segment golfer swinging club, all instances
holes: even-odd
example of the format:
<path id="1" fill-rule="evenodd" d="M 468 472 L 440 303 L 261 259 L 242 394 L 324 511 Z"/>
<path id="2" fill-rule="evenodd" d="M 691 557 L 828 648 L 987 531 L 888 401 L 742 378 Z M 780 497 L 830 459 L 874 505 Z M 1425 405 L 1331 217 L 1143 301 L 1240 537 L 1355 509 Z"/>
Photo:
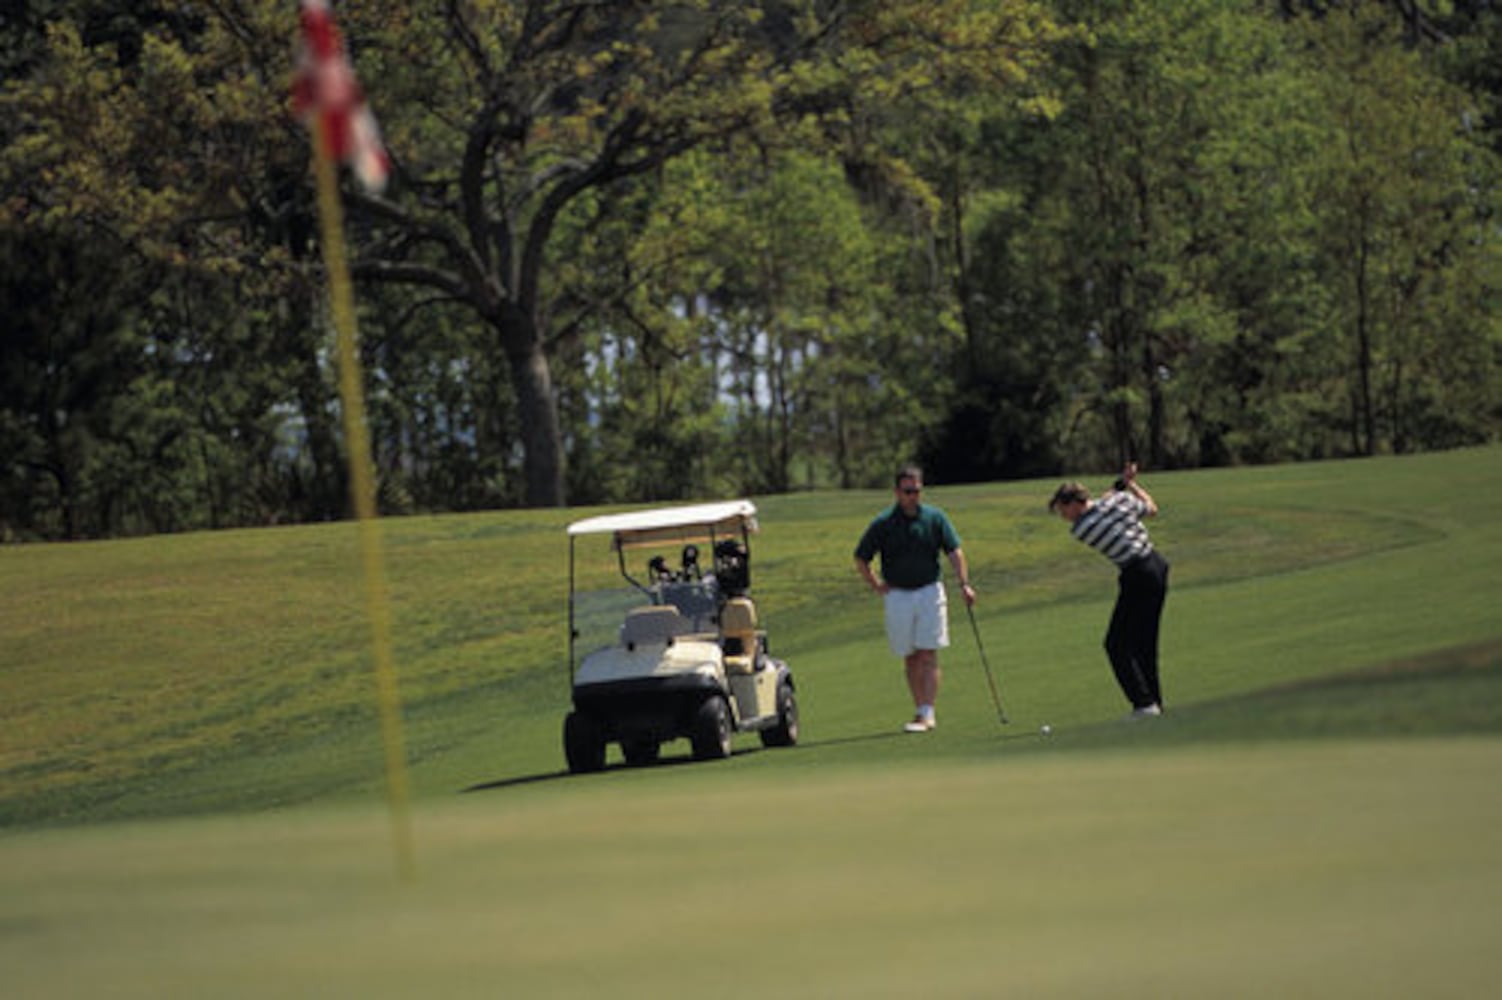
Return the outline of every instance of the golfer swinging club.
<path id="1" fill-rule="evenodd" d="M 920 502 L 924 476 L 918 466 L 902 466 L 895 476 L 895 505 L 877 516 L 866 529 L 855 550 L 855 568 L 870 588 L 883 596 L 885 624 L 890 647 L 896 655 L 903 658 L 907 682 L 916 710 L 914 719 L 903 727 L 907 733 L 925 733 L 936 727 L 935 706 L 940 679 L 937 649 L 948 647 L 947 600 L 940 576 L 939 552 L 947 553 L 967 605 L 973 605 L 977 594 L 971 585 L 960 538 L 943 510 Z M 881 580 L 872 571 L 871 561 L 879 552 L 881 559 Z"/>
<path id="2" fill-rule="evenodd" d="M 1132 705 L 1134 718 L 1162 715 L 1158 652 L 1159 628 L 1168 585 L 1169 563 L 1155 550 L 1141 521 L 1158 513 L 1157 504 L 1137 480 L 1137 466 L 1129 462 L 1115 488 L 1096 501 L 1090 499 L 1088 490 L 1078 482 L 1064 483 L 1055 491 L 1048 508 L 1070 523 L 1072 536 L 1107 556 L 1119 568 L 1119 592 L 1105 639 L 1105 648 L 1119 686 Z"/>

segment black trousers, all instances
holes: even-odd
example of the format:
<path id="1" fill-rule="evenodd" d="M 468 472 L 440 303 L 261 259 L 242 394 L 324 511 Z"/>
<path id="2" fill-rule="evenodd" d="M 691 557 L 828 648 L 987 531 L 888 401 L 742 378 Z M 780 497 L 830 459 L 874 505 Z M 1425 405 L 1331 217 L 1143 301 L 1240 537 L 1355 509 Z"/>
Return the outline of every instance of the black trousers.
<path id="1" fill-rule="evenodd" d="M 1155 551 L 1122 569 L 1119 576 L 1119 591 L 1104 645 L 1119 686 L 1135 709 L 1162 703 L 1158 654 L 1160 623 L 1168 587 L 1169 563 Z"/>

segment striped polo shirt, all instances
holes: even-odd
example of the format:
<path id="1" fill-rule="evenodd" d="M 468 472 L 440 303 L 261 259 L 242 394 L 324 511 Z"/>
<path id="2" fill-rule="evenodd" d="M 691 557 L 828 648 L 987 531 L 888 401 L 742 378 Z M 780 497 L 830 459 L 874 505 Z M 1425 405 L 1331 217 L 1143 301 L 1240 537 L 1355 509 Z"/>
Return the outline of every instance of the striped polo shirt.
<path id="1" fill-rule="evenodd" d="M 1071 535 L 1098 550 L 1119 567 L 1123 567 L 1151 553 L 1153 548 L 1141 520 L 1148 510 L 1147 504 L 1132 493 L 1123 491 L 1108 493 L 1088 507 L 1072 525 Z"/>

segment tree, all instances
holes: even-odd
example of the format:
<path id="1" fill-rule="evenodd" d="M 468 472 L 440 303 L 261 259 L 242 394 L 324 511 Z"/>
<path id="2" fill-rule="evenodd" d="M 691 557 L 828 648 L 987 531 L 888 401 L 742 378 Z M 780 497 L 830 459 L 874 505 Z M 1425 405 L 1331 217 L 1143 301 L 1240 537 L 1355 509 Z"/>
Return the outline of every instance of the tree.
<path id="1" fill-rule="evenodd" d="M 1197 345 L 1202 337 L 1216 338 L 1231 323 L 1210 282 L 1222 235 L 1213 225 L 1211 154 L 1221 134 L 1224 110 L 1218 101 L 1227 81 L 1256 70 L 1256 20 L 1236 5 L 1210 0 L 1174 5 L 1083 5 L 1087 29 L 1061 45 L 1063 110 L 1055 119 L 1023 132 L 1033 172 L 1021 209 L 1002 217 L 1025 226 L 1008 237 L 1015 250 L 996 252 L 994 259 L 1010 268 L 983 281 L 989 289 L 1010 282 L 997 298 L 1021 324 L 1065 345 L 1044 344 L 1029 352 L 1035 368 L 1056 363 L 1076 368 L 1032 377 L 1032 391 L 1070 411 L 1060 430 L 1072 439 L 1060 445 L 1073 464 L 1118 465 L 1131 457 L 1153 466 L 1188 464 L 1194 457 L 1181 420 Z M 1035 261 L 1025 272 L 1010 269 Z"/>
<path id="2" fill-rule="evenodd" d="M 5 455 L 6 524 L 0 530 L 4 535 L 40 534 L 71 539 L 93 534 L 88 499 L 100 448 L 121 428 L 113 426 L 106 406 L 139 369 L 125 317 L 141 303 L 121 300 L 130 270 L 107 249 L 62 235 L 6 233 L 0 242 L 0 298 L 9 303 L 4 340 L 0 342 L 0 452 Z M 72 275 L 73 282 L 58 283 L 58 272 Z"/>
<path id="3" fill-rule="evenodd" d="M 552 371 L 551 287 L 548 272 L 560 219 L 577 199 L 654 170 L 675 156 L 769 114 L 770 77 L 790 55 L 755 47 L 760 9 L 752 5 L 536 3 L 477 6 L 447 4 L 401 12 L 357 10 L 345 23 L 350 35 L 373 50 L 360 61 L 365 77 L 384 82 L 376 100 L 397 157 L 397 194 L 391 199 L 353 198 L 353 208 L 370 228 L 352 268 L 358 277 L 425 286 L 473 310 L 491 333 L 507 366 L 520 418 L 527 504 L 552 505 L 564 502 L 564 452 Z"/>
<path id="4" fill-rule="evenodd" d="M 555 277 L 566 291 L 559 301 L 573 319 L 560 330 L 558 356 L 565 423 L 570 440 L 570 497 L 576 502 L 682 499 L 737 489 L 728 475 L 730 438 L 718 382 L 716 332 L 706 317 L 702 289 L 715 268 L 703 251 L 726 231 L 724 200 L 712 181 L 711 157 L 701 150 L 682 155 L 656 172 L 579 202 L 566 220 Z"/>
<path id="5" fill-rule="evenodd" d="M 433 16 L 362 11 L 349 22 L 351 34 L 369 44 L 361 70 L 384 85 L 376 99 L 401 112 L 383 113 L 398 161 L 398 194 L 391 199 L 355 198 L 353 207 L 373 227 L 354 267 L 360 277 L 425 285 L 473 309 L 492 333 L 506 360 L 520 413 L 528 504 L 561 503 L 565 473 L 552 367 L 556 340 L 554 303 L 566 297 L 554 281 L 560 220 L 577 200 L 648 174 L 688 151 L 752 134 L 772 144 L 785 122 L 826 115 L 846 116 L 866 98 L 860 88 L 922 86 L 927 69 L 922 57 L 950 43 L 949 16 L 969 25 L 976 17 L 963 3 L 844 4 L 756 2 L 700 3 L 443 5 Z M 1005 16 L 1035 9 L 1014 0 L 987 17 L 998 33 L 1014 32 L 1025 45 L 1032 25 Z"/>
<path id="6" fill-rule="evenodd" d="M 1328 322 L 1347 350 L 1348 406 L 1345 423 L 1352 453 L 1370 455 L 1385 447 L 1398 451 L 1477 440 L 1485 435 L 1473 414 L 1455 413 L 1445 398 L 1450 392 L 1494 381 L 1485 346 L 1490 332 L 1482 308 L 1489 297 L 1486 246 L 1491 239 L 1487 197 L 1497 173 L 1485 146 L 1472 140 L 1463 123 L 1477 111 L 1470 98 L 1432 73 L 1420 52 L 1398 44 L 1396 19 L 1378 7 L 1354 6 L 1305 24 L 1311 59 L 1319 69 L 1329 137 L 1318 165 L 1319 233 L 1328 281 L 1334 290 Z"/>
<path id="7" fill-rule="evenodd" d="M 880 316 L 889 336 L 878 342 L 890 363 L 881 382 L 895 416 L 909 430 L 897 454 L 883 465 L 918 454 L 935 479 L 966 481 L 1021 474 L 1037 467 L 1041 448 L 1021 413 L 1038 413 L 1035 374 L 1024 362 L 1026 333 L 996 322 L 998 289 L 977 277 L 998 262 L 975 246 L 1009 202 L 1013 156 L 997 136 L 1019 121 L 1050 117 L 1057 109 L 1048 63 L 1056 45 L 1068 34 L 1057 26 L 1050 5 L 1018 3 L 947 6 L 926 25 L 930 47 L 908 49 L 911 57 L 924 59 L 921 75 L 876 82 L 883 99 L 856 107 L 843 156 L 847 171 L 879 221 L 872 238 L 882 252 L 878 271 L 893 288 Z M 869 399 L 873 386 L 861 382 L 857 397 Z"/>

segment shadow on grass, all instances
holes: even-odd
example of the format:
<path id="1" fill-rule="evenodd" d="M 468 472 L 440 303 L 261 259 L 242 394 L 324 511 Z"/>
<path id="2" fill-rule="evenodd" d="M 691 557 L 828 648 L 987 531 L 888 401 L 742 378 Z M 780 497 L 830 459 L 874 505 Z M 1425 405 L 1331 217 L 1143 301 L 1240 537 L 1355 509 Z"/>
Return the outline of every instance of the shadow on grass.
<path id="1" fill-rule="evenodd" d="M 1173 707 L 1160 719 L 1129 724 L 1105 723 L 1073 730 L 1055 745 L 1073 748 L 1093 748 L 1105 745 L 1168 746 L 1194 743 L 1502 735 L 1502 638 L 1364 669 L 1275 686 L 1243 695 Z"/>
<path id="2" fill-rule="evenodd" d="M 562 770 L 502 779 L 476 784 L 460 790 L 460 794 L 496 790 L 553 781 L 588 778 L 592 776 L 617 772 L 641 771 L 649 769 L 656 770 L 693 764 L 706 764 L 712 761 L 701 761 L 691 756 L 660 757 L 650 764 L 631 764 L 620 762 L 608 764 L 599 771 L 578 773 Z M 758 751 L 754 749 L 735 751 L 732 756 L 737 757 Z"/>
<path id="3" fill-rule="evenodd" d="M 817 740 L 802 740 L 798 745 L 800 749 L 834 748 L 834 747 L 899 739 L 912 739 L 912 736 L 898 730 L 884 729 L 878 732 Z"/>
<path id="4" fill-rule="evenodd" d="M 565 770 L 558 771 L 528 775 L 480 783 L 461 789 L 458 794 L 468 794 L 476 792 L 496 790 L 579 777 Z"/>
<path id="5" fill-rule="evenodd" d="M 586 778 L 594 775 L 633 771 L 652 770 L 689 765 L 706 765 L 714 762 L 698 760 L 689 754 L 662 757 L 650 764 L 636 765 L 619 762 L 609 764 L 600 771 L 578 774 L 563 770 L 499 779 L 480 783 L 461 789 L 459 794 L 498 790 L 561 780 Z M 795 749 L 803 751 L 892 739 L 913 738 L 901 732 L 884 730 L 880 732 L 820 740 L 801 740 Z M 732 759 L 745 758 L 765 752 L 765 747 L 753 746 L 734 750 Z"/>

